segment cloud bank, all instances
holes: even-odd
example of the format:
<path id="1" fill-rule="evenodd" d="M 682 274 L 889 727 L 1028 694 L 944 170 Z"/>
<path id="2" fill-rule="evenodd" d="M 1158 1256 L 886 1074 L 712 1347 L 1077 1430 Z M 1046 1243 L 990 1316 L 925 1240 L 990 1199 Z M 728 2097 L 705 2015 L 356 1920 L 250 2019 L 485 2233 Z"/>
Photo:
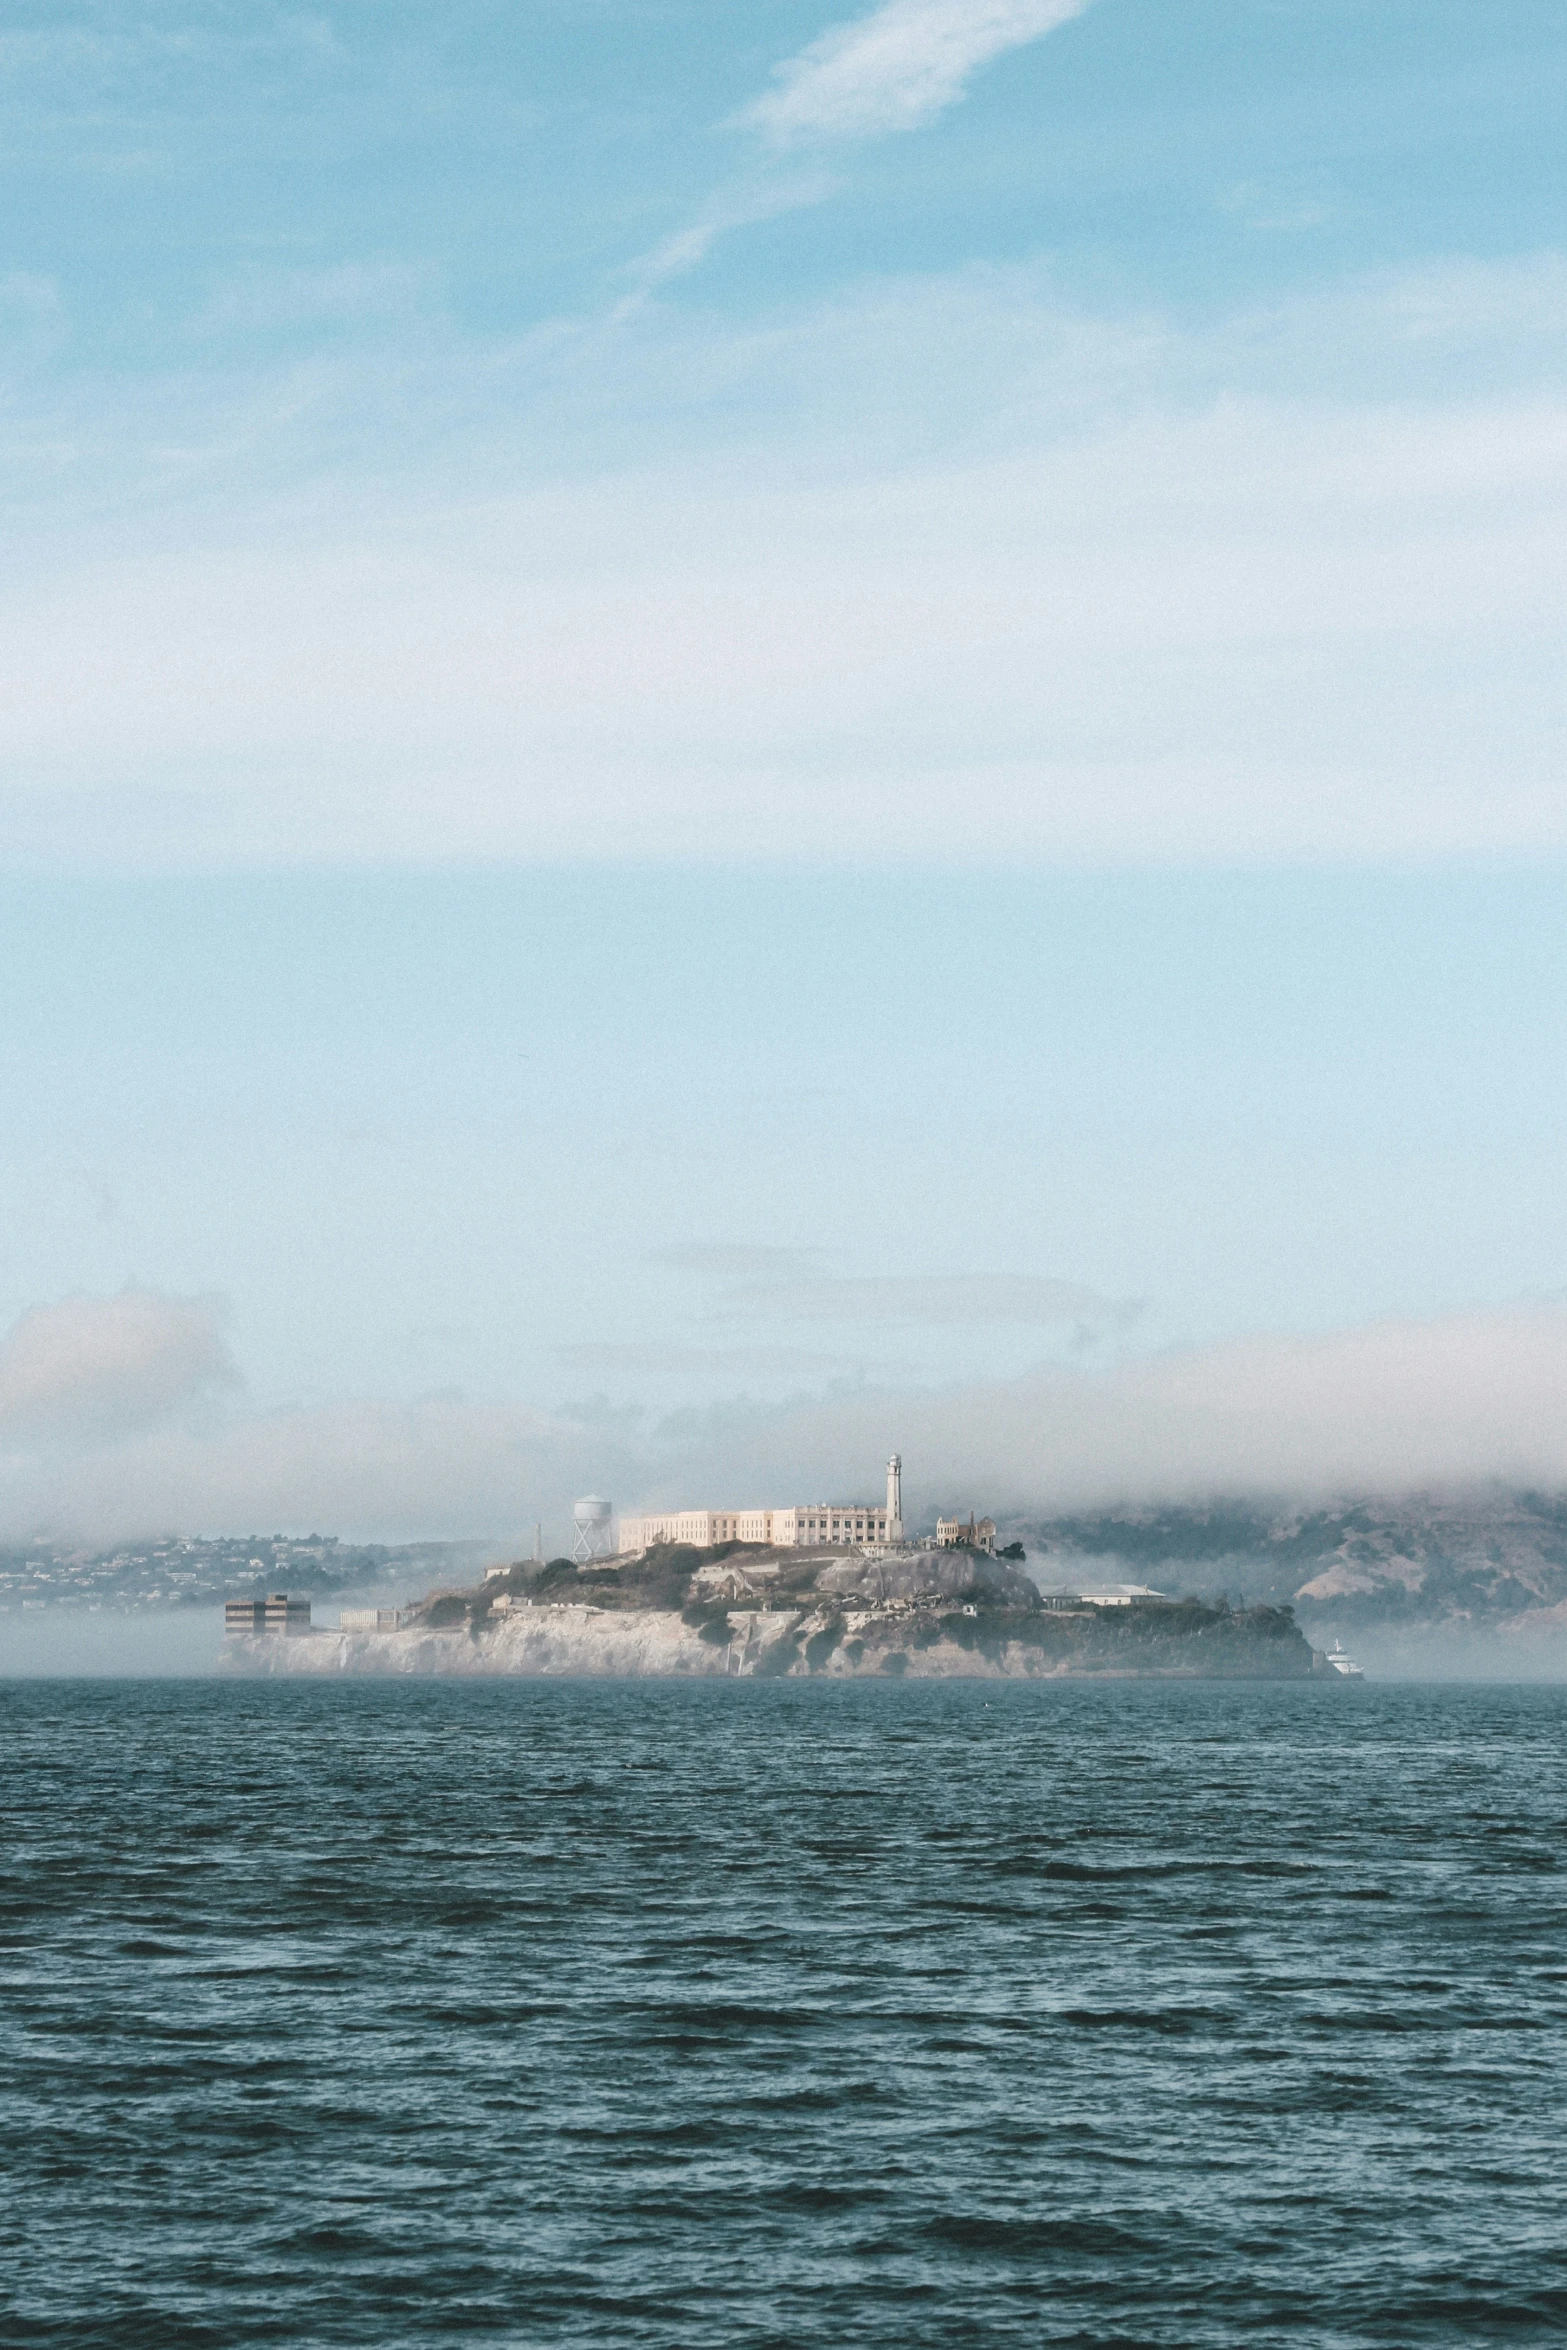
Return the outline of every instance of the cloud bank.
<path id="1" fill-rule="evenodd" d="M 1064 301 L 1041 271 L 979 271 L 862 289 L 852 300 L 741 330 L 653 315 L 515 348 L 249 388 L 244 415 L 180 413 L 78 421 L 81 447 L 103 431 L 104 498 L 157 505 L 156 530 L 52 513 L 14 532 L 0 604 L 0 828 L 7 862 L 152 868 L 450 858 L 1025 858 L 1045 862 L 1433 855 L 1567 846 L 1559 617 L 1567 587 L 1567 264 L 1550 255 L 1532 264 L 1412 272 L 1189 331 L 1168 318 L 1092 316 Z M 373 490 L 346 480 L 291 503 L 265 475 L 304 476 L 345 434 L 388 469 Z M 222 517 L 172 496 L 151 455 L 171 435 L 238 500 Z M 393 461 L 409 413 L 480 403 L 413 481 Z M 20 522 L 40 470 L 20 416 L 13 448 Z"/>
<path id="2" fill-rule="evenodd" d="M 161 1527 L 201 1532 L 322 1529 L 381 1539 L 477 1535 L 520 1540 L 537 1515 L 563 1539 L 570 1497 L 594 1487 L 623 1505 L 873 1493 L 888 1449 L 904 1452 L 911 1507 L 978 1506 L 1026 1516 L 1121 1502 L 1197 1499 L 1214 1494 L 1297 1499 L 1504 1483 L 1567 1490 L 1567 1302 L 1534 1302 L 1300 1337 L 1265 1335 L 1123 1360 L 1107 1370 L 1040 1369 L 1024 1377 L 938 1391 L 868 1387 L 803 1396 L 789 1406 L 736 1405 L 653 1423 L 614 1408 L 548 1413 L 507 1402 L 349 1400 L 315 1409 L 238 1410 L 204 1425 L 179 1420 L 174 1404 L 233 1375 L 199 1314 L 164 1346 L 123 1344 L 107 1371 L 102 1333 L 134 1321 L 134 1310 L 105 1300 L 94 1346 L 42 1345 L 36 1332 L 68 1326 L 26 1316 L 6 1344 L 22 1415 L 13 1410 L 0 1460 L 0 1540 L 46 1531 L 104 1539 Z"/>
<path id="3" fill-rule="evenodd" d="M 1082 13 L 1090 0 L 892 0 L 869 16 L 832 28 L 774 71 L 776 87 L 747 108 L 738 119 L 778 144 L 866 138 L 915 129 L 958 100 L 974 72 L 1001 54 L 1030 43 Z"/>
<path id="4" fill-rule="evenodd" d="M 174 1298 L 154 1290 L 131 1287 L 112 1297 L 76 1296 L 25 1311 L 0 1341 L 0 1451 L 91 1444 L 155 1426 L 189 1403 L 239 1387 L 239 1376 L 222 1333 L 220 1306 L 213 1298 Z"/>
<path id="5" fill-rule="evenodd" d="M 1310 1336 L 1264 1334 L 1124 1359 L 1103 1372 L 1051 1366 L 1012 1380 L 919 1394 L 866 1391 L 792 1409 L 736 1431 L 769 1481 L 820 1489 L 854 1475 L 862 1488 L 877 1444 L 898 1443 L 919 1496 L 1030 1515 L 1123 1502 L 1197 1500 L 1218 1494 L 1309 1499 L 1361 1491 L 1389 1495 L 1494 1482 L 1567 1489 L 1567 1305 L 1556 1302 L 1485 1308 L 1431 1320 L 1396 1319 Z M 716 1475 L 728 1433 L 720 1419 L 694 1449 L 703 1471 Z"/>

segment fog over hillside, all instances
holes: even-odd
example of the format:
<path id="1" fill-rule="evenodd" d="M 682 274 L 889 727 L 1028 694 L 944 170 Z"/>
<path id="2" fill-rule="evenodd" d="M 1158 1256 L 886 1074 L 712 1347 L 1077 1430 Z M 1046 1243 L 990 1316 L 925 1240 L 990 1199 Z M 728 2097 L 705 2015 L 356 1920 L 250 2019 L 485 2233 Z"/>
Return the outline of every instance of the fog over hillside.
<path id="1" fill-rule="evenodd" d="M 30 1308 L 0 1338 L 0 1542 L 31 1544 L 46 1534 L 104 1546 L 160 1528 L 332 1527 L 348 1542 L 519 1538 L 544 1518 L 547 1540 L 559 1540 L 573 1493 L 607 1491 L 621 1507 L 739 1506 L 875 1492 L 889 1450 L 905 1456 L 905 1495 L 914 1514 L 975 1507 L 1026 1521 L 1129 1504 L 1204 1507 L 1213 1494 L 1242 1495 L 1271 1522 L 1274 1495 L 1333 1509 L 1336 1497 L 1464 1490 L 1567 1491 L 1567 1304 L 1555 1298 L 1299 1334 L 1269 1333 L 1111 1356 L 1099 1366 L 1045 1361 L 1020 1375 L 931 1383 L 829 1382 L 782 1398 L 740 1394 L 698 1409 L 656 1410 L 603 1393 L 546 1407 L 503 1395 L 325 1396 L 265 1406 L 252 1396 L 217 1299 L 133 1288 Z M 848 1285 L 863 1311 L 888 1285 Z"/>
<path id="2" fill-rule="evenodd" d="M 1225 1591 L 1236 1599 L 1293 1605 L 1303 1628 L 1317 1645 L 1341 1637 L 1371 1666 L 1409 1671 L 1567 1674 L 1567 1499 L 1555 1493 L 1493 1489 L 1392 1499 L 1363 1496 L 1319 1507 L 1231 1499 L 1202 1504 L 1133 1507 L 1012 1521 L 1007 1528 L 1028 1544 L 1030 1571 L 1044 1588 L 1125 1579 L 1175 1593 Z"/>

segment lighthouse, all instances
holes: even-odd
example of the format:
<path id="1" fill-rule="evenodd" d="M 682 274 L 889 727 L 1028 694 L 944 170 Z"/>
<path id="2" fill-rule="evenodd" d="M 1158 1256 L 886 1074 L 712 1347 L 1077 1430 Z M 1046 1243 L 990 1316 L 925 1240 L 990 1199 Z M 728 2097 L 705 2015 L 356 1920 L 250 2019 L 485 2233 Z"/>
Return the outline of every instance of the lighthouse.
<path id="1" fill-rule="evenodd" d="M 886 1540 L 890 1544 L 900 1543 L 904 1537 L 901 1513 L 901 1456 L 894 1454 L 887 1462 Z"/>

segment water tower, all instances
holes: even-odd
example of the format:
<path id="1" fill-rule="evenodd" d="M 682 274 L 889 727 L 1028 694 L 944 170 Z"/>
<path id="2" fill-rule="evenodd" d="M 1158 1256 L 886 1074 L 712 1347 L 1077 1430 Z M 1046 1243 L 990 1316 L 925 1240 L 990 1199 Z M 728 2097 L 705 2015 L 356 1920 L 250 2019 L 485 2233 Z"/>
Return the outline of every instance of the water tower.
<path id="1" fill-rule="evenodd" d="M 572 1514 L 575 1528 L 574 1560 L 581 1562 L 611 1555 L 613 1550 L 611 1527 L 613 1513 L 611 1501 L 591 1494 L 574 1502 Z"/>

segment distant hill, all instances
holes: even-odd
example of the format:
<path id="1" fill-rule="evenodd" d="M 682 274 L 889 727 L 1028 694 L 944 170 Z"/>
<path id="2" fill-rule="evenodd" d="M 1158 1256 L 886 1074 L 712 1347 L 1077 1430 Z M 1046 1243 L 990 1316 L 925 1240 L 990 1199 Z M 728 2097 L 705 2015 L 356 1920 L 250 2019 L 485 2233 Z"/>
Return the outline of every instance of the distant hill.
<path id="1" fill-rule="evenodd" d="M 1219 1594 L 1254 1604 L 1293 1605 L 1308 1636 L 1404 1635 L 1417 1647 L 1432 1634 L 1472 1634 L 1485 1643 L 1515 1643 L 1527 1634 L 1567 1642 L 1567 1498 L 1533 1492 L 1493 1491 L 1389 1500 L 1363 1498 L 1313 1510 L 1216 1500 L 1212 1505 L 1129 1508 L 1013 1523 L 1009 1528 L 1028 1546 L 1028 1570 L 1043 1588 L 1121 1577 L 1175 1593 Z"/>
<path id="2" fill-rule="evenodd" d="M 161 1610 L 173 1606 L 217 1606 L 230 1598 L 283 1589 L 315 1599 L 478 1573 L 494 1546 L 471 1540 L 385 1545 L 352 1545 L 319 1533 L 303 1537 L 252 1534 L 240 1537 L 163 1536 L 128 1542 L 111 1551 L 57 1544 L 41 1538 L 24 1547 L 0 1547 L 0 1618 L 15 1609 Z"/>

